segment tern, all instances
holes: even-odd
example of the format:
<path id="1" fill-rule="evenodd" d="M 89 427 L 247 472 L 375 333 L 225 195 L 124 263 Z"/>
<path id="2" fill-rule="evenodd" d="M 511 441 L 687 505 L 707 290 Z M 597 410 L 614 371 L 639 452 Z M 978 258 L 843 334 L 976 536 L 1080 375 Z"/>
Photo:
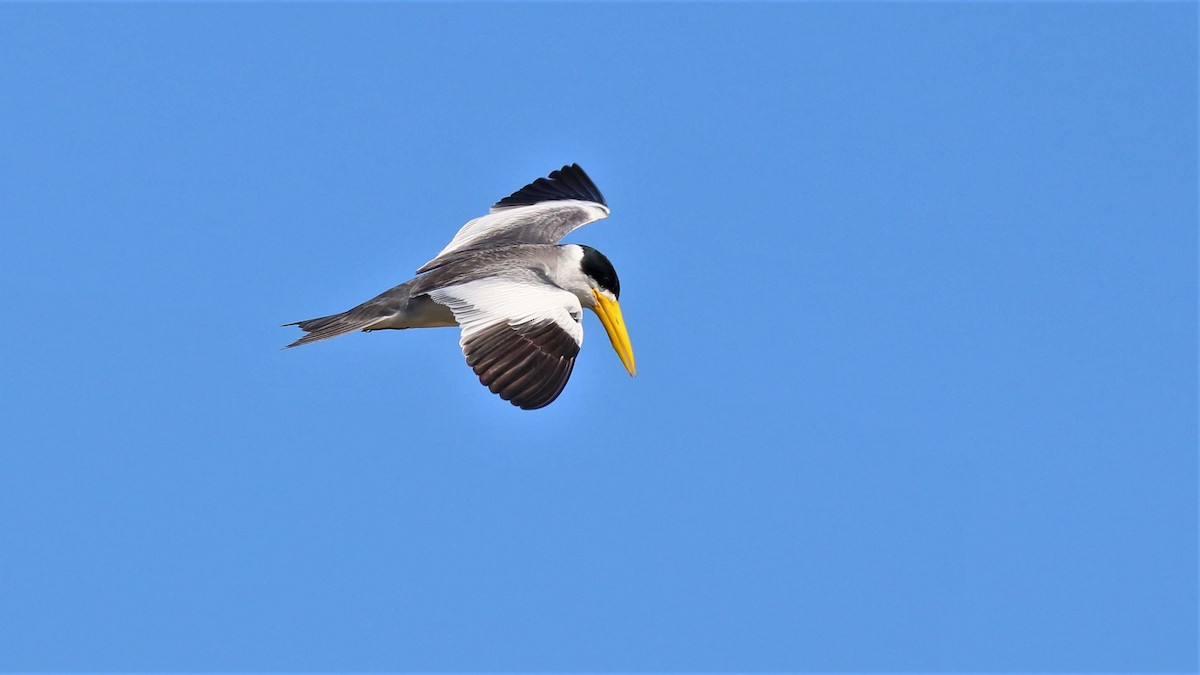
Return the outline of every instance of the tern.
<path id="1" fill-rule="evenodd" d="M 607 217 L 611 210 L 589 176 L 575 163 L 538 179 L 494 204 L 487 214 L 467 222 L 440 253 L 417 270 L 417 276 L 345 312 L 285 325 L 298 326 L 307 333 L 286 348 L 298 346 L 356 331 L 459 326 L 460 345 L 468 364 L 488 389 L 521 409 L 539 409 L 553 402 L 564 390 L 583 342 L 582 308 L 596 312 L 619 358 L 631 376 L 636 374 L 634 356 L 619 303 L 620 283 L 611 261 L 596 249 L 581 244 L 558 244 L 565 235 L 584 225 Z"/>

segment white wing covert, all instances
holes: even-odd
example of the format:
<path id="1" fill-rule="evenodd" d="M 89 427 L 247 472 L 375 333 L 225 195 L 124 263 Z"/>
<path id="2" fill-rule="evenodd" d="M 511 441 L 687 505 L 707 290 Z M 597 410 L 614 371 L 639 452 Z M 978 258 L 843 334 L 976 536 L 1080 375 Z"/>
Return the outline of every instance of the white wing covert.
<path id="1" fill-rule="evenodd" d="M 452 310 L 461 328 L 460 344 L 467 361 L 482 383 L 502 398 L 524 409 L 541 408 L 555 400 L 566 385 L 582 343 L 581 304 L 572 293 L 543 283 L 531 273 L 528 278 L 508 276 L 483 278 L 429 291 L 429 297 Z"/>
<path id="2" fill-rule="evenodd" d="M 488 214 L 472 220 L 463 226 L 448 245 L 433 259 L 416 271 L 422 273 L 444 264 L 457 254 L 513 244 L 553 244 L 578 227 L 608 217 L 609 209 L 600 191 L 578 164 L 572 164 L 536 180 L 493 205 Z"/>

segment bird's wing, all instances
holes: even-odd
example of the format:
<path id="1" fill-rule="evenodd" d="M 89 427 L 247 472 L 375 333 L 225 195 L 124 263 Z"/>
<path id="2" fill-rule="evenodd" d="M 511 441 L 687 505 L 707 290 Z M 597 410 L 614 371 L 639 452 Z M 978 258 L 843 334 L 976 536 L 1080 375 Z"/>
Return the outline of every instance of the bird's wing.
<path id="1" fill-rule="evenodd" d="M 530 273 L 529 277 L 493 276 L 473 280 L 429 291 L 429 297 L 452 310 L 461 328 L 460 344 L 468 364 L 493 393 L 523 409 L 536 409 L 547 405 L 557 398 L 567 383 L 583 339 L 580 302 L 573 294 L 539 280 Z"/>
<path id="2" fill-rule="evenodd" d="M 576 163 L 553 172 L 546 178 L 540 178 L 493 205 L 488 214 L 472 220 L 462 227 L 449 244 L 433 259 L 417 270 L 421 273 L 442 265 L 456 254 L 512 244 L 553 244 L 578 227 L 607 217 L 610 211 L 602 195 L 588 176 Z"/>

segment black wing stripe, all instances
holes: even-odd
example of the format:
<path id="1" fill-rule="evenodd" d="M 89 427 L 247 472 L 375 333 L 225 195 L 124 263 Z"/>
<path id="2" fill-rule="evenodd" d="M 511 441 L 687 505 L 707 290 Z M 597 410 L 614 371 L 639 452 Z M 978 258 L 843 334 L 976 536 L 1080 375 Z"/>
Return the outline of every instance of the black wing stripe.
<path id="1" fill-rule="evenodd" d="M 539 353 L 535 346 L 527 344 L 520 344 L 508 352 L 502 354 L 494 360 L 489 362 L 486 368 L 479 372 L 480 376 L 494 393 L 503 387 L 508 374 L 523 372 L 527 368 L 537 369 L 538 365 L 537 358 Z"/>
<path id="2" fill-rule="evenodd" d="M 557 398 L 569 379 L 580 346 L 570 334 L 552 320 L 534 324 L 512 325 L 501 323 L 482 329 L 465 341 L 464 348 L 468 363 L 489 390 L 525 410 L 543 407 Z"/>
<path id="3" fill-rule="evenodd" d="M 548 404 L 551 400 L 542 392 L 555 389 L 562 374 L 562 361 L 557 359 L 546 364 L 546 369 L 533 378 L 523 377 L 520 382 L 514 383 L 500 392 L 501 396 L 525 409 L 535 409 Z"/>
<path id="4" fill-rule="evenodd" d="M 524 397 L 532 405 L 536 405 L 547 399 L 552 392 L 557 388 L 559 380 L 564 369 L 564 363 L 561 361 L 557 361 L 552 364 L 553 376 L 545 378 L 540 381 L 527 382 L 523 388 Z"/>
<path id="5" fill-rule="evenodd" d="M 547 405 L 558 397 L 564 389 L 573 369 L 574 359 L 559 362 L 555 377 L 546 379 L 545 383 L 536 390 L 530 393 L 530 399 L 533 405 L 540 407 Z"/>
<path id="6" fill-rule="evenodd" d="M 496 373 L 490 386 L 494 393 L 509 390 L 515 390 L 540 372 L 537 356 L 537 351 L 526 355 L 506 370 Z"/>
<path id="7" fill-rule="evenodd" d="M 566 364 L 573 364 L 574 359 L 560 359 L 543 363 L 536 376 L 504 389 L 500 393 L 501 397 L 525 409 L 534 409 L 543 407 L 553 401 L 564 388 L 570 373 L 570 367 Z"/>
<path id="8" fill-rule="evenodd" d="M 546 325 L 534 328 L 521 334 L 543 353 L 557 356 L 566 354 L 570 348 L 570 343 L 574 343 L 574 339 L 559 328 L 557 324 L 547 323 Z"/>
<path id="9" fill-rule="evenodd" d="M 535 328 L 531 331 L 524 331 L 510 326 L 510 330 L 497 330 L 486 336 L 482 336 L 478 346 L 473 349 L 472 356 L 479 362 L 486 360 L 493 364 L 506 353 L 518 348 L 523 353 L 558 353 L 564 350 L 567 346 L 558 342 L 558 335 L 565 336 L 566 340 L 574 342 L 570 336 L 563 333 L 553 322 L 542 328 Z M 523 342 L 513 341 L 510 333 L 514 330 L 524 338 Z M 544 342 L 549 351 L 542 348 L 541 342 Z"/>
<path id="10" fill-rule="evenodd" d="M 482 364 L 494 364 L 501 361 L 515 349 L 525 350 L 529 353 L 536 351 L 533 346 L 524 343 L 511 341 L 511 337 L 504 332 L 498 332 L 493 336 L 487 338 L 486 343 L 478 349 L 473 351 L 469 356 L 476 362 Z"/>
<path id="11" fill-rule="evenodd" d="M 556 388 L 550 393 L 546 399 L 547 404 L 556 399 L 563 391 L 573 371 L 575 360 L 571 359 L 565 362 L 565 368 L 558 380 Z"/>
<path id="12" fill-rule="evenodd" d="M 595 202 L 607 206 L 606 201 L 596 186 L 578 164 L 573 164 L 552 172 L 545 178 L 539 178 L 511 195 L 495 203 L 492 208 L 501 208 L 532 205 L 546 201 L 551 201 L 572 199 Z"/>
<path id="13" fill-rule="evenodd" d="M 542 373 L 535 368 L 527 367 L 522 371 L 513 373 L 516 377 L 504 383 L 503 388 L 514 394 L 523 388 L 542 381 Z"/>
<path id="14" fill-rule="evenodd" d="M 574 172 L 560 172 L 559 179 L 573 191 L 583 193 L 589 193 L 587 186 L 583 185 Z"/>

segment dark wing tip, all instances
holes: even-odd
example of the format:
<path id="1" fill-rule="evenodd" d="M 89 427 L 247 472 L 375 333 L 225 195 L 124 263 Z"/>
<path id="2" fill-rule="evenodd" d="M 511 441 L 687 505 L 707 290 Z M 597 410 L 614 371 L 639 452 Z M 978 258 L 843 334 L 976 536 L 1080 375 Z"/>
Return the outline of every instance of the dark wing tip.
<path id="1" fill-rule="evenodd" d="M 494 204 L 491 209 L 500 209 L 519 206 L 526 206 L 548 201 L 565 200 L 570 199 L 595 202 L 607 206 L 605 199 L 592 181 L 578 164 L 572 164 L 550 173 L 548 177 L 538 179 Z"/>
<path id="2" fill-rule="evenodd" d="M 554 323 L 515 325 L 499 324 L 484 330 L 472 337 L 464 346 L 468 363 L 488 389 L 514 405 L 527 410 L 541 408 L 554 401 L 564 389 L 573 369 L 575 358 L 579 351 L 579 343 Z"/>

